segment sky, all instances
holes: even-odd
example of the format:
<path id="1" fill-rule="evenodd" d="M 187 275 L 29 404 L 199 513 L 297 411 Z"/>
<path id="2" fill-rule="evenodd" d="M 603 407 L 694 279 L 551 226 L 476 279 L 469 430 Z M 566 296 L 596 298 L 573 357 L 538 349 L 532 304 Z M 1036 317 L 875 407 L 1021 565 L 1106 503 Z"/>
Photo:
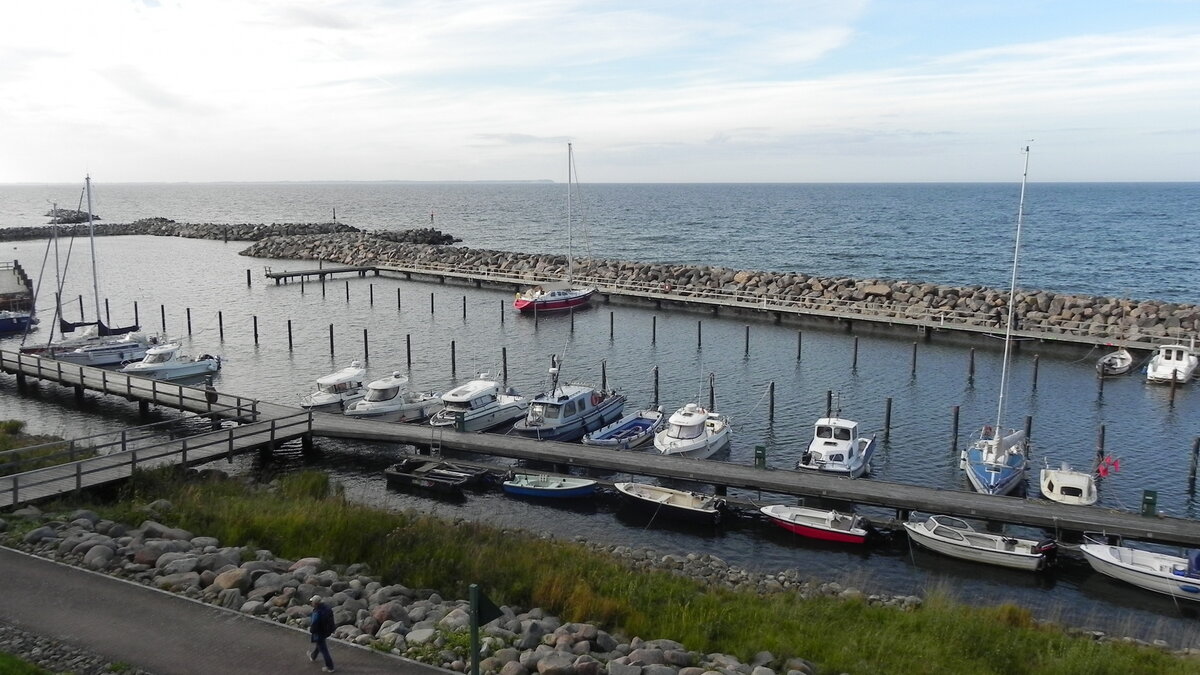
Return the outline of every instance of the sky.
<path id="1" fill-rule="evenodd" d="M 0 4 L 0 183 L 77 182 L 85 172 L 102 182 L 165 182 L 366 180 L 455 181 L 566 180 L 566 144 L 571 141 L 581 182 L 899 182 L 1020 180 L 1021 147 L 1032 141 L 1031 181 L 1200 181 L 1200 0 L 635 0 L 6 0 Z"/>

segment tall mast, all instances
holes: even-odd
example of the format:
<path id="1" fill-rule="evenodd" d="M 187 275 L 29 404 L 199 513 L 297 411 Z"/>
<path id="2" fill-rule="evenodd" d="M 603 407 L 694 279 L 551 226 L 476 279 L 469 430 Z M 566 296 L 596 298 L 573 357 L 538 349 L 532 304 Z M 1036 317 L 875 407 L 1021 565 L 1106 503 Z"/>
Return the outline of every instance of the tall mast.
<path id="1" fill-rule="evenodd" d="M 1020 193 L 1010 286 L 1010 292 L 1008 302 L 1004 349 L 998 401 L 997 419 L 995 427 L 995 439 L 1000 439 L 1003 420 L 1008 371 L 1015 304 L 1017 272 L 1024 208 L 1030 149 L 1028 145 L 1023 149 L 1025 157 Z"/>
<path id="2" fill-rule="evenodd" d="M 94 221 L 92 211 L 92 206 L 90 188 L 90 175 L 85 176 L 85 185 L 87 198 L 89 233 L 89 241 L 91 249 L 91 254 L 93 285 L 95 308 L 95 319 L 98 323 L 101 319 L 99 298 L 97 266 L 94 239 Z"/>
<path id="3" fill-rule="evenodd" d="M 571 197 L 571 189 L 573 157 L 573 150 L 572 145 L 569 141 L 568 146 L 568 171 L 567 194 L 567 215 L 568 237 L 568 260 L 567 279 L 569 283 L 572 280 L 573 274 L 573 255 Z"/>

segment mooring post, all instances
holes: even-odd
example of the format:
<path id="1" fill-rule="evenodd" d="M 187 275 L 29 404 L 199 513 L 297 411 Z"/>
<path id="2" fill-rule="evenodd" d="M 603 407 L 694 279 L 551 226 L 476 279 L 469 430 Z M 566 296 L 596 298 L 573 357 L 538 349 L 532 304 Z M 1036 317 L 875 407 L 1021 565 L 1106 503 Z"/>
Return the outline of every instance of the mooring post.
<path id="1" fill-rule="evenodd" d="M 1191 464 L 1189 474 L 1189 484 L 1194 484 L 1197 469 L 1197 465 L 1200 460 L 1200 436 L 1197 436 L 1194 440 L 1192 446 L 1192 451 Z"/>
<path id="2" fill-rule="evenodd" d="M 453 378 L 456 374 L 456 341 L 452 340 L 450 344 L 450 351 L 451 373 Z"/>
<path id="3" fill-rule="evenodd" d="M 220 341 L 224 341 L 223 316 L 223 312 L 220 310 L 218 310 L 218 315 L 219 337 Z"/>
<path id="4" fill-rule="evenodd" d="M 657 315 L 652 315 L 651 337 L 651 341 L 650 341 L 652 345 L 656 343 L 656 333 Z"/>
<path id="5" fill-rule="evenodd" d="M 659 368 L 657 365 L 652 368 L 653 378 L 653 405 L 658 408 L 659 404 Z"/>
<path id="6" fill-rule="evenodd" d="M 289 351 L 293 351 L 293 341 L 292 320 L 288 318 L 287 325 L 288 347 Z"/>
<path id="7" fill-rule="evenodd" d="M 507 347 L 502 347 L 502 351 L 501 355 L 502 359 L 502 381 L 505 386 L 507 386 L 508 379 L 507 358 Z"/>
<path id="8" fill-rule="evenodd" d="M 1175 397 L 1178 380 L 1178 373 L 1177 369 L 1172 371 L 1169 394 L 1169 404 L 1173 407 L 1175 401 Z"/>
<path id="9" fill-rule="evenodd" d="M 434 312 L 435 308 L 435 297 L 433 292 L 430 292 L 430 308 L 431 316 Z"/>
<path id="10" fill-rule="evenodd" d="M 769 385 L 769 390 L 768 397 L 769 401 L 768 412 L 768 421 L 773 423 L 775 416 L 775 382 L 771 381 Z"/>
<path id="11" fill-rule="evenodd" d="M 1103 459 L 1105 454 L 1105 441 L 1106 429 L 1105 425 L 1101 424 L 1098 429 L 1097 442 L 1096 461 L 1097 467 Z"/>
<path id="12" fill-rule="evenodd" d="M 959 426 L 960 406 L 955 404 L 952 408 L 952 424 L 951 449 L 952 452 L 956 451 L 959 435 Z"/>
<path id="13" fill-rule="evenodd" d="M 301 295 L 305 295 L 305 278 L 302 274 L 300 277 L 300 284 L 301 288 L 300 289 Z"/>
<path id="14" fill-rule="evenodd" d="M 885 443 L 889 439 L 892 413 L 892 405 L 893 401 L 892 397 L 887 397 L 885 401 L 884 439 Z"/>
<path id="15" fill-rule="evenodd" d="M 709 406 L 708 408 L 710 411 L 715 410 L 715 373 L 710 372 L 709 377 Z"/>
<path id="16" fill-rule="evenodd" d="M 1037 387 L 1040 361 L 1040 354 L 1035 354 L 1033 361 L 1032 389 L 1036 391 Z"/>
<path id="17" fill-rule="evenodd" d="M 190 337 L 192 334 L 191 311 L 189 306 L 186 310 L 187 333 Z"/>
<path id="18" fill-rule="evenodd" d="M 911 363 L 910 370 L 910 376 L 915 378 L 917 366 L 917 359 L 918 343 L 914 341 L 912 344 Z"/>
<path id="19" fill-rule="evenodd" d="M 369 361 L 369 350 L 368 329 L 364 327 L 363 332 L 363 344 L 364 360 Z"/>
<path id="20" fill-rule="evenodd" d="M 744 331 L 744 357 L 748 357 L 750 349 L 750 326 L 745 324 Z"/>
<path id="21" fill-rule="evenodd" d="M 853 342 L 852 365 L 852 371 L 856 371 L 857 367 L 858 355 L 859 338 L 855 335 Z"/>
<path id="22" fill-rule="evenodd" d="M 969 350 L 968 373 L 968 379 L 971 380 L 973 379 L 975 372 L 975 348 L 973 347 Z"/>
<path id="23" fill-rule="evenodd" d="M 698 320 L 697 325 L 697 347 L 699 350 L 702 346 L 702 320 Z"/>
<path id="24" fill-rule="evenodd" d="M 160 304 L 160 316 L 162 331 L 165 335 L 166 331 L 165 308 L 165 305 Z"/>
<path id="25" fill-rule="evenodd" d="M 140 324 L 138 307 L 138 303 L 135 299 L 134 304 L 134 315 L 135 319 L 134 324 Z"/>
<path id="26" fill-rule="evenodd" d="M 573 307 L 568 310 L 569 312 L 569 321 L 570 323 L 569 330 L 572 334 L 575 328 L 574 311 Z"/>
<path id="27" fill-rule="evenodd" d="M 251 279 L 251 269 L 246 269 L 246 282 L 248 287 L 252 286 Z"/>
<path id="28" fill-rule="evenodd" d="M 397 311 L 401 311 L 401 289 L 397 286 L 396 293 L 397 307 Z"/>
<path id="29" fill-rule="evenodd" d="M 1032 415 L 1026 415 L 1024 423 L 1024 433 L 1026 442 L 1025 447 L 1025 453 L 1028 457 L 1031 439 L 1033 420 Z"/>
<path id="30" fill-rule="evenodd" d="M 84 311 L 84 307 L 82 293 L 78 297 L 78 302 L 80 315 L 80 319 L 82 322 L 85 318 Z"/>
<path id="31" fill-rule="evenodd" d="M 348 304 L 350 300 L 350 293 L 349 282 L 347 279 L 344 283 L 345 291 L 345 299 Z"/>
<path id="32" fill-rule="evenodd" d="M 334 346 L 334 324 L 330 323 L 328 329 L 329 344 L 330 350 L 330 355 L 333 356 L 335 351 Z"/>
<path id="33" fill-rule="evenodd" d="M 1097 396 L 1098 400 L 1103 399 L 1104 385 L 1105 378 L 1102 373 L 1098 372 L 1097 375 L 1097 383 L 1098 387 Z"/>
<path id="34" fill-rule="evenodd" d="M 104 305 L 105 303 L 105 322 L 111 325 L 109 299 L 105 297 Z"/>
<path id="35" fill-rule="evenodd" d="M 412 366 L 411 347 L 411 334 L 406 334 L 406 366 L 410 371 Z"/>
<path id="36" fill-rule="evenodd" d="M 503 326 L 505 319 L 505 303 L 502 299 L 499 302 L 499 310 L 500 322 Z"/>
<path id="37" fill-rule="evenodd" d="M 614 329 L 615 313 L 612 311 L 610 311 L 610 319 L 609 323 L 610 333 L 610 341 L 614 340 Z"/>
<path id="38" fill-rule="evenodd" d="M 602 360 L 600 366 L 601 364 L 601 392 L 607 391 L 607 381 L 606 364 L 606 360 Z"/>
<path id="39" fill-rule="evenodd" d="M 801 360 L 802 346 L 802 331 L 797 331 L 796 353 L 796 357 L 797 361 Z"/>
<path id="40" fill-rule="evenodd" d="M 326 298 L 326 277 L 323 273 L 319 275 L 321 286 L 322 298 Z"/>
<path id="41" fill-rule="evenodd" d="M 256 347 L 259 343 L 258 320 L 256 315 L 252 315 L 253 323 L 253 339 Z"/>

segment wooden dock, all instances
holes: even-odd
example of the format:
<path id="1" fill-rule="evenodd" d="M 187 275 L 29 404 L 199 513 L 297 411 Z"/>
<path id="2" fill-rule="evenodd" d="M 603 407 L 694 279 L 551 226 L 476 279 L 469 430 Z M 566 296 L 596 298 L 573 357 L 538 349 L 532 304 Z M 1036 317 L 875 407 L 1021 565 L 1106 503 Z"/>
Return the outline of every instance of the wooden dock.
<path id="1" fill-rule="evenodd" d="M 79 395 L 86 389 L 197 413 L 209 413 L 241 422 L 240 431 L 226 431 L 178 442 L 153 452 L 189 463 L 201 461 L 196 453 L 201 444 L 215 456 L 278 443 L 285 439 L 312 435 L 424 446 L 564 466 L 694 482 L 714 486 L 720 493 L 732 487 L 790 496 L 826 498 L 905 512 L 919 511 L 1039 527 L 1054 531 L 1101 531 L 1147 541 L 1200 547 L 1200 524 L 1194 520 L 1168 517 L 1144 517 L 1135 513 L 955 490 L 931 488 L 866 479 L 853 480 L 814 473 L 663 456 L 648 452 L 621 452 L 569 443 L 558 443 L 497 434 L 464 433 L 425 425 L 398 424 L 348 418 L 341 415 L 311 412 L 229 394 L 157 381 L 0 350 L 0 369 L 21 378 L 33 377 L 74 387 Z M 134 464 L 144 465 L 149 456 L 143 453 L 118 462 L 116 467 L 94 462 L 93 472 L 71 467 L 72 474 L 54 477 L 59 489 L 79 489 L 85 475 L 101 475 L 104 470 L 131 471 Z M 8 482 L 9 498 L 16 501 L 31 488 L 29 477 L 21 474 Z M 6 494 L 0 482 L 0 499 Z"/>
<path id="2" fill-rule="evenodd" d="M 265 277 L 274 280 L 276 284 L 285 283 L 291 280 L 298 279 L 302 281 L 313 277 L 323 280 L 327 277 L 331 278 L 340 274 L 354 274 L 360 277 L 365 277 L 369 272 L 378 275 L 378 268 L 369 266 L 336 266 L 334 267 L 319 267 L 315 269 L 310 269 L 287 271 L 276 271 L 269 267 L 265 267 Z"/>
<path id="3" fill-rule="evenodd" d="M 605 302 L 618 300 L 657 307 L 693 307 L 715 315 L 722 312 L 756 314 L 778 323 L 786 319 L 808 318 L 831 322 L 848 331 L 858 322 L 885 327 L 929 339 L 938 332 L 984 335 L 994 335 L 1005 332 L 992 312 L 974 312 L 961 309 L 933 308 L 876 300 L 849 301 L 830 298 L 794 298 L 782 295 L 715 288 L 710 289 L 674 288 L 669 285 L 617 279 L 574 276 L 575 283 L 594 287 Z M 417 280 L 428 279 L 444 283 L 449 280 L 478 287 L 489 286 L 521 291 L 533 284 L 549 281 L 562 281 L 559 277 L 529 272 L 510 272 L 434 263 L 401 265 L 325 267 L 314 270 L 274 271 L 268 268 L 266 276 L 276 281 L 344 273 L 351 273 Z M 1098 333 L 1090 323 L 1076 322 L 1041 323 L 1028 321 L 1012 330 L 1013 339 L 1091 347 L 1122 346 L 1132 349 L 1152 350 L 1161 344 L 1187 341 L 1193 335 L 1179 330 L 1162 336 L 1146 334 L 1122 337 Z"/>

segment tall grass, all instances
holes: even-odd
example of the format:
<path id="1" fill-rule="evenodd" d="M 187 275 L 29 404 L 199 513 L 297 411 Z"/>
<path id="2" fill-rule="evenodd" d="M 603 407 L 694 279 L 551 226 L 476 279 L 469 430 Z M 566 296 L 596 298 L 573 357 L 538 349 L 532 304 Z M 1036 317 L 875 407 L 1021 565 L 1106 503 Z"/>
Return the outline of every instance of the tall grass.
<path id="1" fill-rule="evenodd" d="M 979 608 L 957 603 L 950 587 L 932 588 L 922 609 L 910 612 L 852 601 L 778 593 L 765 596 L 705 587 L 696 581 L 663 572 L 635 572 L 623 563 L 576 543 L 544 540 L 528 534 L 411 513 L 387 513 L 348 502 L 324 475 L 311 473 L 288 476 L 264 491 L 237 481 L 186 482 L 170 473 L 142 474 L 129 483 L 121 505 L 107 509 L 109 517 L 133 516 L 128 504 L 165 497 L 176 505 L 169 524 L 219 538 L 226 544 L 266 548 L 289 559 L 316 555 L 336 564 L 366 563 L 387 582 L 437 590 L 446 597 L 466 597 L 468 584 L 478 582 L 497 603 L 543 608 L 569 621 L 587 621 L 629 636 L 674 639 L 697 651 L 730 653 L 746 660 L 765 648 L 781 659 L 797 655 L 819 664 L 823 672 L 878 673 L 1200 673 L 1200 665 L 1149 649 L 1071 637 L 1058 630 L 1037 626 L 1028 611 L 1012 605 Z"/>
<path id="2" fill-rule="evenodd" d="M 0 477 L 37 469 L 95 456 L 95 451 L 79 448 L 72 454 L 68 454 L 69 444 L 56 437 L 29 435 L 22 434 L 25 422 L 17 420 L 1 420 L 0 425 L 0 452 L 8 453 L 0 456 Z M 23 452 L 9 452 L 30 446 L 43 446 Z"/>

